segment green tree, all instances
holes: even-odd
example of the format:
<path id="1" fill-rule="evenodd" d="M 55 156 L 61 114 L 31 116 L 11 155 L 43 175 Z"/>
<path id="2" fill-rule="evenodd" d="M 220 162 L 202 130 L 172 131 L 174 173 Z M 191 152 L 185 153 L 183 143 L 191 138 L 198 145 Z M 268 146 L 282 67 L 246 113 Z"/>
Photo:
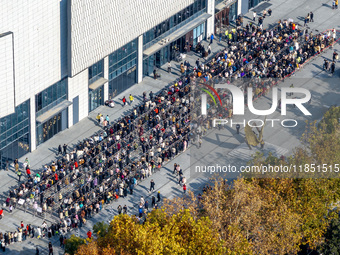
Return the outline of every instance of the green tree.
<path id="1" fill-rule="evenodd" d="M 65 253 L 72 255 L 76 254 L 77 249 L 83 244 L 86 244 L 86 240 L 82 238 L 78 237 L 72 234 L 70 238 L 66 240 L 65 247 Z"/>
<path id="2" fill-rule="evenodd" d="M 323 243 L 319 249 L 320 253 L 324 254 L 328 254 L 339 255 L 340 253 L 340 220 L 338 219 L 334 219 L 329 226 L 325 234 L 324 239 L 325 237 L 325 242 Z"/>
<path id="3" fill-rule="evenodd" d="M 106 223 L 102 221 L 103 222 L 98 222 L 93 226 L 93 230 L 94 232 L 97 236 L 98 237 L 102 237 L 106 235 L 107 233 L 109 228 L 109 224 L 106 224 Z"/>

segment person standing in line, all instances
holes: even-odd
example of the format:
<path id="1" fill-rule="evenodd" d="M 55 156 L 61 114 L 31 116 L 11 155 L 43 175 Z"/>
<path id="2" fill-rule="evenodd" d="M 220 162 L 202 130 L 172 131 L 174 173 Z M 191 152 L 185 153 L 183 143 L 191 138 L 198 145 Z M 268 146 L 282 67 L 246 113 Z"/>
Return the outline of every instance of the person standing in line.
<path id="1" fill-rule="evenodd" d="M 156 190 L 155 189 L 155 183 L 153 179 L 150 181 L 150 191 L 149 192 Z"/>

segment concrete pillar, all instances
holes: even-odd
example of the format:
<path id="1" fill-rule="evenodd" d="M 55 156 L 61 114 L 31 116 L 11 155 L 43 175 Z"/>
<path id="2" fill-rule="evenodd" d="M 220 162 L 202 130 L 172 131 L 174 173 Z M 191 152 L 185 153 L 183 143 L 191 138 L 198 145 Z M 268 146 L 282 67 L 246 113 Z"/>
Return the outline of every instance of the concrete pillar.
<path id="1" fill-rule="evenodd" d="M 237 16 L 241 14 L 241 13 L 244 14 L 246 14 L 242 12 L 242 3 L 243 5 L 245 1 L 239 0 L 238 0 L 236 4 L 237 4 Z"/>
<path id="2" fill-rule="evenodd" d="M 143 79 L 143 35 L 141 35 L 138 37 L 137 56 L 137 83 L 140 83 Z"/>
<path id="3" fill-rule="evenodd" d="M 238 12 L 242 12 L 240 13 L 245 14 L 250 10 L 248 10 L 249 4 L 248 0 L 238 0 Z"/>
<path id="4" fill-rule="evenodd" d="M 109 58 L 107 55 L 104 59 L 104 78 L 107 79 L 109 78 Z M 107 81 L 104 85 L 104 102 L 109 99 L 109 86 Z"/>
<path id="5" fill-rule="evenodd" d="M 34 95 L 30 97 L 30 150 L 33 151 L 36 149 L 36 116 L 35 111 L 36 113 L 35 106 L 35 95 Z"/>
<path id="6" fill-rule="evenodd" d="M 73 105 L 70 105 L 68 108 L 68 128 L 72 127 L 74 125 L 73 120 Z M 68 101 L 69 101 L 73 102 L 73 98 L 70 96 L 73 96 L 70 90 L 72 80 L 69 76 L 68 78 Z"/>
<path id="7" fill-rule="evenodd" d="M 215 13 L 215 0 L 207 0 L 207 13 L 212 15 L 211 17 L 207 19 L 206 28 L 206 35 L 207 39 L 209 39 L 211 34 L 214 33 L 214 27 L 215 17 L 214 19 Z"/>

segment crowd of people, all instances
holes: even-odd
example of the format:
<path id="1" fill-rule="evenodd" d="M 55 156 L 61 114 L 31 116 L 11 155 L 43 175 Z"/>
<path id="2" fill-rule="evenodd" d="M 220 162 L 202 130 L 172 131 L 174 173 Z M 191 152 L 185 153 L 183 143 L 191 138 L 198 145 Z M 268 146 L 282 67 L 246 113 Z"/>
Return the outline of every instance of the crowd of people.
<path id="1" fill-rule="evenodd" d="M 224 103 L 214 108 L 212 100 L 208 102 L 209 117 L 200 115 L 199 87 L 205 84 L 213 86 L 218 83 L 230 83 L 237 84 L 247 93 L 247 87 L 253 87 L 253 98 L 260 96 L 268 91 L 277 81 L 285 78 L 301 67 L 307 60 L 335 42 L 336 31 L 315 34 L 293 22 L 280 20 L 275 28 L 271 30 L 262 29 L 262 26 L 248 25 L 232 29 L 225 38 L 229 45 L 206 64 L 197 60 L 194 68 L 187 64 L 186 73 L 169 87 L 162 90 L 157 94 L 144 92 L 142 103 L 133 107 L 131 113 L 112 123 L 101 115 L 97 118 L 99 123 L 104 123 L 102 131 L 79 143 L 71 152 L 67 153 L 67 145 L 59 146 L 58 151 L 62 156 L 34 175 L 27 171 L 30 167 L 28 161 L 26 165 L 27 178 L 21 183 L 19 178 L 19 187 L 9 191 L 8 206 L 15 205 L 19 202 L 33 212 L 50 213 L 58 217 L 58 222 L 42 230 L 52 236 L 56 233 L 65 234 L 71 229 L 80 227 L 107 204 L 120 198 L 132 195 L 135 187 L 141 181 L 151 176 L 164 164 L 186 150 L 191 143 L 202 143 L 201 137 L 211 125 L 210 119 L 214 117 L 232 117 L 231 96 L 227 90 L 218 89 Z M 177 164 L 173 169 L 178 175 L 178 184 L 183 187 L 183 192 L 186 193 L 186 180 Z M 138 217 L 142 218 L 149 206 L 149 202 L 141 198 Z M 17 229 L 18 241 L 30 235 L 22 226 L 21 231 Z M 5 245 L 12 241 L 8 233 L 2 235 Z M 157 207 L 156 197 L 152 196 L 151 207 Z M 127 207 L 117 207 L 118 213 L 127 212 Z M 155 190 L 155 184 L 150 183 L 150 192 Z M 131 94 L 129 100 L 131 105 L 134 99 Z M 157 201 L 160 201 L 160 193 L 157 193 Z"/>
<path id="2" fill-rule="evenodd" d="M 13 243 L 20 242 L 30 239 L 35 238 L 39 238 L 37 239 L 48 237 L 46 238 L 50 239 L 54 236 L 59 234 L 60 229 L 60 224 L 53 224 L 49 227 L 45 221 L 39 226 L 35 227 L 30 224 L 25 224 L 21 221 L 20 225 L 15 231 L 11 232 L 6 232 L 4 233 L 0 232 L 0 236 L 1 248 L 4 253 L 7 246 Z M 59 237 L 60 247 L 64 247 L 66 239 L 65 235 L 60 234 Z M 53 254 L 53 247 L 51 242 L 49 242 L 49 254 Z M 36 250 L 36 254 L 39 254 L 41 252 L 37 246 Z"/>

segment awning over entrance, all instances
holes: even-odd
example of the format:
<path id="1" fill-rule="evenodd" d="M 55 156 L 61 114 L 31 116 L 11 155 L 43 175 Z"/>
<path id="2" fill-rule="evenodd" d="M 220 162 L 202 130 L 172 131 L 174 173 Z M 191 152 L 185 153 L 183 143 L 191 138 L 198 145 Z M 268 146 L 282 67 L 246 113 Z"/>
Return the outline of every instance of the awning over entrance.
<path id="1" fill-rule="evenodd" d="M 215 9 L 218 11 L 220 11 L 227 7 L 231 6 L 233 3 L 237 2 L 237 0 L 226 0 L 222 2 L 215 6 Z"/>
<path id="2" fill-rule="evenodd" d="M 36 119 L 37 122 L 42 123 L 46 122 L 48 120 L 56 115 L 61 112 L 73 103 L 67 100 L 65 100 L 63 101 L 49 110 L 38 117 Z"/>
<path id="3" fill-rule="evenodd" d="M 193 20 L 189 22 L 184 26 L 180 28 L 155 44 L 145 50 L 144 50 L 143 54 L 144 56 L 148 56 L 152 55 L 164 47 L 168 45 L 172 42 L 176 40 L 195 28 L 205 22 L 208 18 L 212 16 L 211 14 L 205 13 L 204 13 Z"/>
<path id="4" fill-rule="evenodd" d="M 89 85 L 89 89 L 91 90 L 95 90 L 105 84 L 108 80 L 104 78 L 100 77 L 102 78 L 100 78 L 91 84 Z"/>

